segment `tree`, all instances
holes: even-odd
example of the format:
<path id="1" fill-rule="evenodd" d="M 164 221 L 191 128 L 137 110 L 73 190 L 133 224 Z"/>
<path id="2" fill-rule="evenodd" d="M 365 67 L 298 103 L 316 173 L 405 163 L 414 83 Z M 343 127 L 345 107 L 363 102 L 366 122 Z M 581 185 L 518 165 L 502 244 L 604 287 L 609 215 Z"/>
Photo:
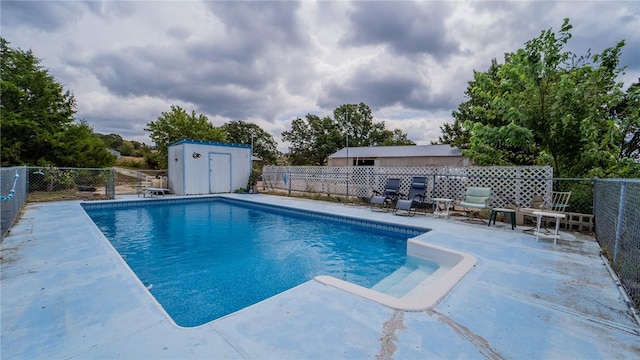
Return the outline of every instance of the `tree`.
<path id="1" fill-rule="evenodd" d="M 0 113 L 2 117 L 1 125 L 1 166 L 26 165 L 89 166 L 97 167 L 111 165 L 115 159 L 109 155 L 104 146 L 85 122 L 76 122 L 74 118 L 76 110 L 76 102 L 74 96 L 59 83 L 41 66 L 39 61 L 32 52 L 11 48 L 6 40 L 0 36 Z M 82 154 L 77 153 L 79 148 L 84 149 Z"/>
<path id="2" fill-rule="evenodd" d="M 459 105 L 458 109 L 451 112 L 454 119 L 453 124 L 445 123 L 440 127 L 443 133 L 436 143 L 447 144 L 463 149 L 469 149 L 471 138 L 471 134 L 470 130 L 465 128 L 463 123 L 470 120 L 483 123 L 489 120 L 494 119 L 499 115 L 492 109 L 493 95 L 496 91 L 495 89 L 480 91 L 481 88 L 494 87 L 500 81 L 498 74 L 500 67 L 496 59 L 492 59 L 491 64 L 487 72 L 479 72 L 474 70 L 473 77 L 475 79 L 469 82 L 465 94 L 468 100 Z"/>
<path id="3" fill-rule="evenodd" d="M 196 115 L 195 110 L 190 114 L 180 107 L 171 105 L 171 112 L 162 112 L 162 115 L 155 121 L 149 122 L 144 130 L 150 132 L 150 137 L 156 145 L 157 152 L 157 156 L 154 161 L 158 160 L 156 165 L 162 168 L 167 168 L 168 154 L 168 145 L 174 142 L 184 139 L 188 139 L 210 141 L 225 141 L 226 135 L 224 131 L 220 128 L 214 127 L 203 114 Z"/>
<path id="4" fill-rule="evenodd" d="M 368 105 L 361 103 L 359 104 L 344 104 L 334 110 L 334 119 L 338 124 L 342 133 L 348 135 L 349 139 L 349 146 L 359 147 L 362 146 L 380 146 L 403 145 L 415 145 L 415 143 L 409 139 L 406 133 L 399 129 L 387 130 L 384 122 L 374 123 L 372 112 Z"/>
<path id="5" fill-rule="evenodd" d="M 254 154 L 258 157 L 263 160 L 265 164 L 274 164 L 280 155 L 281 155 L 277 148 L 277 144 L 273 136 L 265 131 L 256 124 L 244 122 L 245 121 L 231 121 L 222 125 L 222 130 L 224 130 L 226 134 L 226 140 L 229 142 L 243 144 L 253 144 L 254 150 Z"/>
<path id="6" fill-rule="evenodd" d="M 135 150 L 133 145 L 131 141 L 125 140 L 123 140 L 122 144 L 116 148 L 117 152 L 118 150 L 122 156 L 136 156 Z"/>
<path id="7" fill-rule="evenodd" d="M 145 144 L 137 141 L 131 140 L 127 140 L 123 139 L 121 135 L 115 134 L 105 134 L 95 133 L 104 143 L 107 148 L 111 149 L 115 149 L 119 151 L 123 156 L 130 156 L 141 157 L 144 153 L 148 153 L 151 149 Z"/>
<path id="8" fill-rule="evenodd" d="M 381 135 L 382 139 L 381 146 L 396 146 L 417 145 L 413 141 L 409 139 L 406 133 L 400 129 L 397 128 L 392 131 L 385 129 Z"/>
<path id="9" fill-rule="evenodd" d="M 111 165 L 115 162 L 116 158 L 107 151 L 104 144 L 94 133 L 92 129 L 86 121 L 82 121 L 78 124 L 74 123 L 66 126 L 64 131 L 56 133 L 54 137 L 54 145 L 51 150 L 49 158 L 53 164 L 61 164 L 61 166 L 76 167 L 101 167 Z"/>
<path id="10" fill-rule="evenodd" d="M 122 145 L 124 141 L 124 140 L 121 135 L 115 134 L 101 134 L 97 133 L 96 135 L 102 140 L 106 147 L 112 149 L 116 149 Z"/>
<path id="11" fill-rule="evenodd" d="M 608 174 L 594 174 L 601 177 L 608 175 L 613 177 L 632 178 L 640 178 L 640 81 L 631 85 L 627 90 L 622 100 L 617 107 L 613 109 L 611 116 L 619 130 L 619 134 L 615 141 L 618 147 L 618 160 L 608 170 Z"/>
<path id="12" fill-rule="evenodd" d="M 291 142 L 289 158 L 293 165 L 325 165 L 328 156 L 346 146 L 347 140 L 350 147 L 369 146 L 415 145 L 401 129 L 387 130 L 384 122 L 374 123 L 371 109 L 364 103 L 359 104 L 343 104 L 334 110 L 334 119 L 329 117 L 321 118 L 316 115 L 308 114 L 305 120 L 298 118 L 292 122 L 292 130 L 282 132 L 283 140 Z"/>
<path id="13" fill-rule="evenodd" d="M 343 146 L 345 139 L 341 133 L 338 125 L 329 117 L 321 118 L 316 115 L 311 114 L 307 114 L 305 120 L 298 118 L 294 119 L 292 123 L 292 130 L 282 132 L 283 140 L 291 143 L 288 156 L 292 165 L 324 165 L 328 156 L 335 152 Z"/>
<path id="14" fill-rule="evenodd" d="M 640 160 L 640 78 L 639 81 L 633 84 L 628 88 L 622 101 L 614 114 L 621 132 L 619 140 L 619 158 L 631 158 L 636 161 Z"/>
<path id="15" fill-rule="evenodd" d="M 599 54 L 578 56 L 563 49 L 571 37 L 569 19 L 565 20 L 558 34 L 550 30 L 542 31 L 540 36 L 526 42 L 524 48 L 505 55 L 505 64 L 499 64 L 494 60 L 487 72 L 474 72 L 474 80 L 469 82 L 466 92 L 467 99 L 453 113 L 455 120 L 452 126 L 442 126 L 443 134 L 441 141 L 463 146 L 464 154 L 480 165 L 509 165 L 548 164 L 554 167 L 555 176 L 575 177 L 590 175 L 594 169 L 607 169 L 615 159 L 616 141 L 619 131 L 609 115 L 611 111 L 622 99 L 621 85 L 615 81 L 622 69 L 618 68 L 620 51 L 624 45 L 624 40 Z"/>

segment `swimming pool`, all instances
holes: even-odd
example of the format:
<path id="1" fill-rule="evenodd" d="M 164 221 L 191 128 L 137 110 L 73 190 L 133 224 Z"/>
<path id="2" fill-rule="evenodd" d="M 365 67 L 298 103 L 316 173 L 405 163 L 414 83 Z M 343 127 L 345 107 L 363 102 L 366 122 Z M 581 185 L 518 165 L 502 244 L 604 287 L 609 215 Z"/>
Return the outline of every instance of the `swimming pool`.
<path id="1" fill-rule="evenodd" d="M 381 282 L 393 274 L 402 274 L 398 270 L 420 267 L 422 275 L 427 276 L 439 267 L 433 262 L 407 257 L 407 238 L 423 233 L 425 229 L 356 220 L 330 215 L 218 198 L 94 204 L 83 204 L 85 210 L 137 275 L 177 324 L 183 326 L 197 326 L 248 306 L 321 275 L 328 276 L 366 288 L 378 286 L 377 291 L 387 292 L 393 296 L 400 296 L 411 290 L 412 286 L 395 286 L 393 281 Z"/>

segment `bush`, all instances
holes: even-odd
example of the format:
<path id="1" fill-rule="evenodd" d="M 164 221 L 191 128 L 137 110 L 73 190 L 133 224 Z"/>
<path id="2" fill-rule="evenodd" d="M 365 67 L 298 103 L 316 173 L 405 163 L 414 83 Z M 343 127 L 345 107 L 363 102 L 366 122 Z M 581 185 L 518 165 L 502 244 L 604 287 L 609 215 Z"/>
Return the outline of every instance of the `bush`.
<path id="1" fill-rule="evenodd" d="M 129 168 L 143 169 L 147 169 L 148 168 L 145 157 L 127 157 L 123 156 L 118 160 L 116 164 L 119 166 Z"/>
<path id="2" fill-rule="evenodd" d="M 61 170 L 56 168 L 49 168 L 45 169 L 39 169 L 34 171 L 29 174 L 29 192 L 38 191 L 57 191 L 75 188 L 74 174 L 70 171 Z"/>

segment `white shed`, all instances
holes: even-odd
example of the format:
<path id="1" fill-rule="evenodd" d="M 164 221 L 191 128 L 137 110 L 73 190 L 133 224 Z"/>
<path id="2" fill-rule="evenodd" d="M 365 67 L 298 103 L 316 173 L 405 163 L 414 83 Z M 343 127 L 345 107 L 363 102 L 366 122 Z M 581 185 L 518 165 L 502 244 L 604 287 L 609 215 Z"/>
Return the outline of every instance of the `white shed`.
<path id="1" fill-rule="evenodd" d="M 168 145 L 168 176 L 169 186 L 176 195 L 191 195 L 215 193 L 228 193 L 240 188 L 246 188 L 251 172 L 251 145 L 249 145 L 184 139 Z"/>

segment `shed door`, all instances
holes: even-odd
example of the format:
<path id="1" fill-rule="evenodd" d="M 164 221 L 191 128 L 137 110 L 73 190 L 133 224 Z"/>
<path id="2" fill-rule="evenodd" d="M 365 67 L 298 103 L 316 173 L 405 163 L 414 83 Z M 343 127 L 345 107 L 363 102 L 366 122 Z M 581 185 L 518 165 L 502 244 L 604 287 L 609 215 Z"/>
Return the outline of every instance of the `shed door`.
<path id="1" fill-rule="evenodd" d="M 231 154 L 213 153 L 209 155 L 210 187 L 210 193 L 226 193 L 231 192 Z"/>

